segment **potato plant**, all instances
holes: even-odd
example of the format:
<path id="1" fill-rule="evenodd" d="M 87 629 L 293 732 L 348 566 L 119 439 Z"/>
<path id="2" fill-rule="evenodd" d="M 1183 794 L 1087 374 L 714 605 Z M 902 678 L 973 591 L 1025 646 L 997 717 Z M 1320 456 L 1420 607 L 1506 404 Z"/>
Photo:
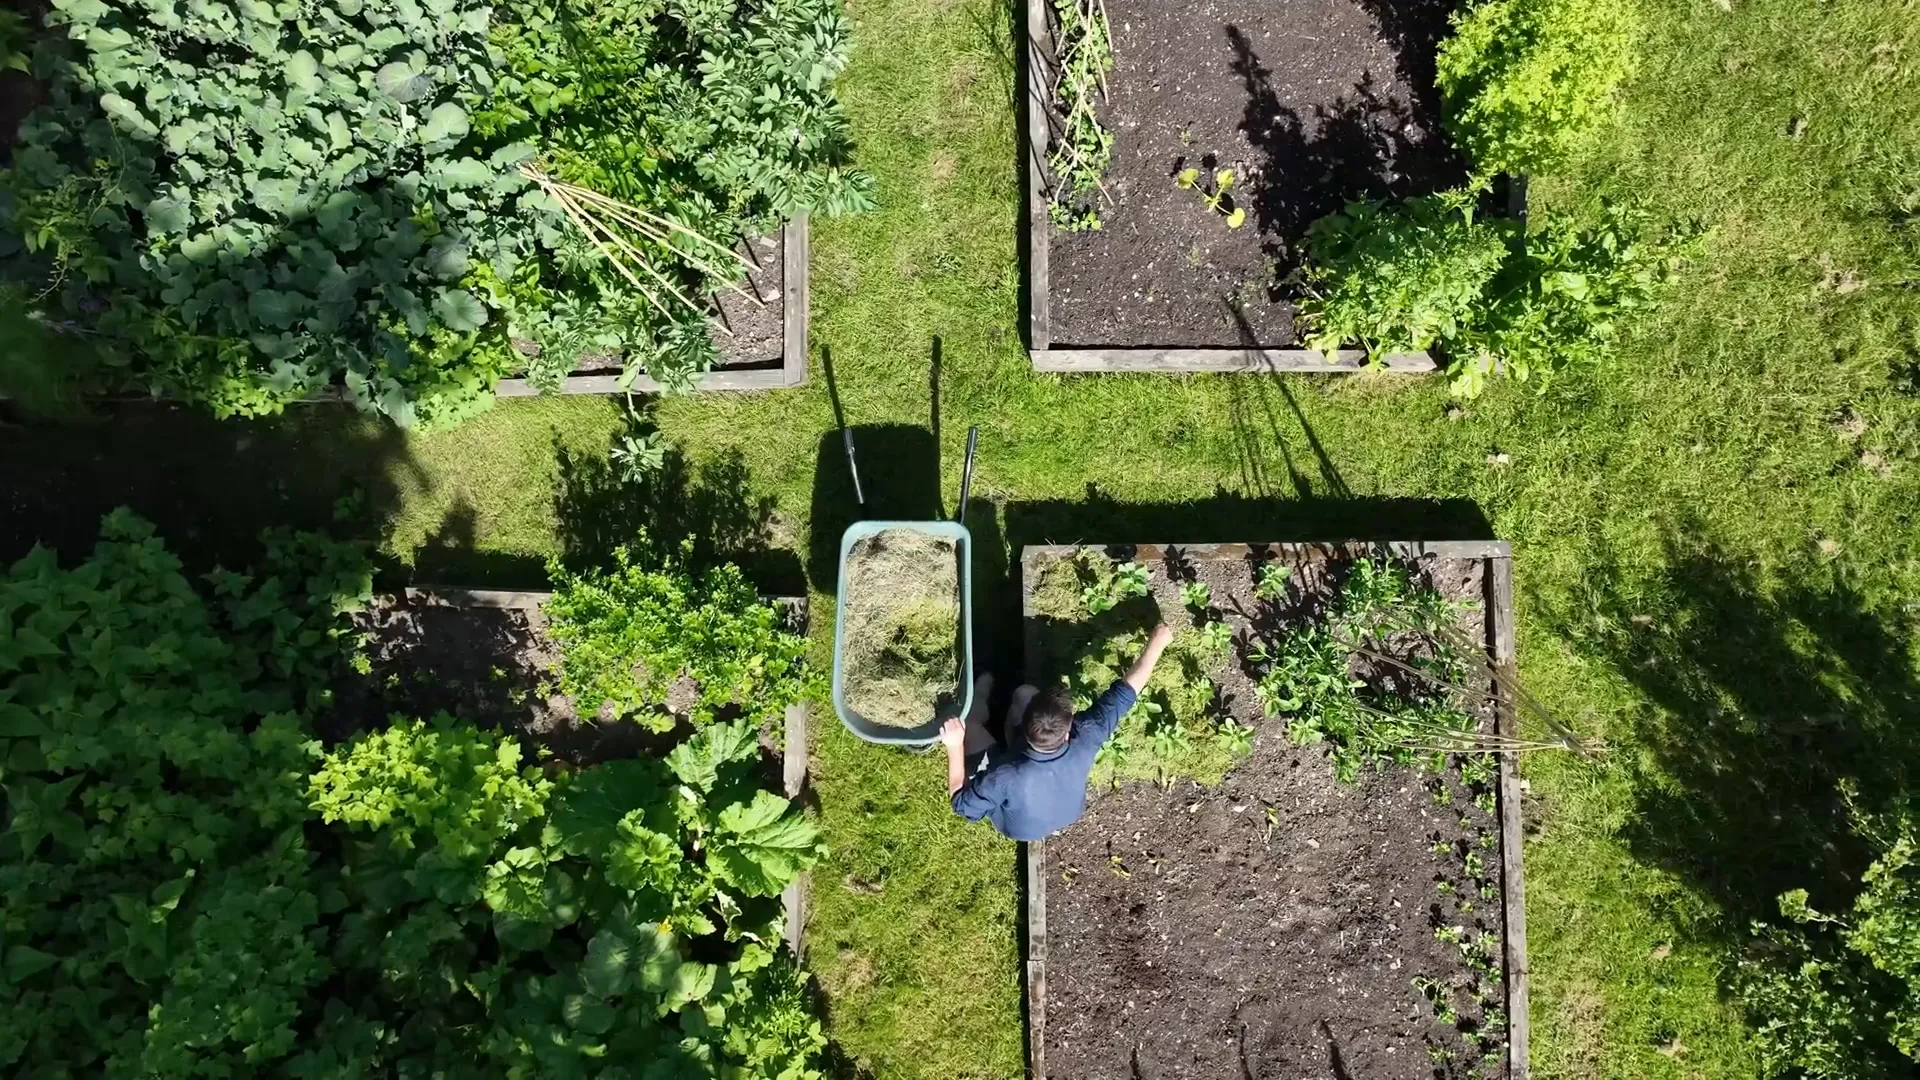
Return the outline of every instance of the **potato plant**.
<path id="1" fill-rule="evenodd" d="M 657 731 L 671 731 L 683 717 L 700 727 L 725 713 L 758 723 L 777 721 L 788 707 L 816 689 L 817 677 L 805 660 L 806 638 L 790 630 L 777 607 L 761 599 L 736 565 L 723 564 L 696 575 L 685 566 L 690 544 L 675 555 L 654 551 L 643 533 L 635 546 L 617 549 L 613 568 L 575 573 L 557 564 L 548 568 L 556 589 L 546 608 L 549 636 L 563 648 L 558 684 L 587 716 L 607 709 L 615 719 L 631 719 Z M 684 702 L 670 702 L 678 686 L 687 692 Z"/>

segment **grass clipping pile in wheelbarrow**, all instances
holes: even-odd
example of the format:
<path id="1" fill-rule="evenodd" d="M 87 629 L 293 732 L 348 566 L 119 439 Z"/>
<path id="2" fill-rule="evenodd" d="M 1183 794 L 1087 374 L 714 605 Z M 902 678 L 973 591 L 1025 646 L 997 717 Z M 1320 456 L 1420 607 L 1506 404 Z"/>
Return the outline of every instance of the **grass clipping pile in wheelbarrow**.
<path id="1" fill-rule="evenodd" d="M 958 628 L 961 611 L 957 545 L 952 540 L 909 529 L 887 529 L 857 541 L 849 553 L 845 574 L 844 680 L 846 705 L 873 724 L 909 729 L 923 725 L 957 696 L 959 675 Z"/>

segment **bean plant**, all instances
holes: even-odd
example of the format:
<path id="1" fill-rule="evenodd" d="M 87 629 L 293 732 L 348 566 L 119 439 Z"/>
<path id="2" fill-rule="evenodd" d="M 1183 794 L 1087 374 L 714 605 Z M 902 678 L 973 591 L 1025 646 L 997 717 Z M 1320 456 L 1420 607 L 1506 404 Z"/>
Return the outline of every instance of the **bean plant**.
<path id="1" fill-rule="evenodd" d="M 1101 226 L 1099 203 L 1111 200 L 1101 179 L 1111 162 L 1113 137 L 1100 118 L 1100 108 L 1107 95 L 1106 74 L 1113 66 L 1111 29 L 1102 0 L 1053 0 L 1057 64 L 1052 91 L 1059 127 L 1053 138 L 1047 162 L 1052 181 L 1049 214 L 1054 225 L 1066 231 L 1098 230 Z"/>

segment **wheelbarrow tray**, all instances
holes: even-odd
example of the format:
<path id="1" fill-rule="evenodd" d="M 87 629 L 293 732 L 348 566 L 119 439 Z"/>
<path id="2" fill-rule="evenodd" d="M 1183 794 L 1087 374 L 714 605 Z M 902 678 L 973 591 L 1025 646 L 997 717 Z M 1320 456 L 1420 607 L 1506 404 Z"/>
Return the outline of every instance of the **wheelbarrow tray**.
<path id="1" fill-rule="evenodd" d="M 846 728 L 864 740 L 886 744 L 924 746 L 936 741 L 940 729 L 947 719 L 965 716 L 971 707 L 974 681 L 974 660 L 972 648 L 971 535 L 966 526 L 950 521 L 859 521 L 847 527 L 840 544 L 831 690 L 833 707 Z M 959 618 L 956 628 L 959 682 L 947 705 L 935 712 L 926 723 L 914 728 L 894 727 L 871 722 L 847 705 L 844 667 L 849 556 L 856 542 L 891 528 L 909 530 L 954 541 L 958 560 Z"/>

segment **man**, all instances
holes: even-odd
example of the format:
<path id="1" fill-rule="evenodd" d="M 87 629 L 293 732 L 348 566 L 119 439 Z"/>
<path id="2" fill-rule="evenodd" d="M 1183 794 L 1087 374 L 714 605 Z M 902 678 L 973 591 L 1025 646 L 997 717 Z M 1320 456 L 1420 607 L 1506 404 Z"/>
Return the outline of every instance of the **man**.
<path id="1" fill-rule="evenodd" d="M 969 718 L 948 720 L 940 733 L 948 759 L 948 783 L 953 810 L 972 821 L 985 819 L 1006 836 L 1017 841 L 1036 841 L 1075 822 L 1084 813 L 1087 784 L 1097 753 L 1144 690 L 1165 647 L 1172 640 L 1172 631 L 1164 624 L 1156 626 L 1141 656 L 1122 680 L 1103 692 L 1087 711 L 1075 715 L 1066 688 L 1058 686 L 1042 692 L 1025 685 L 1015 692 L 1007 720 L 1008 746 L 993 745 L 982 722 L 990 679 L 983 676 Z M 984 768 L 969 771 L 968 759 L 974 756 L 971 742 L 984 749 Z"/>

